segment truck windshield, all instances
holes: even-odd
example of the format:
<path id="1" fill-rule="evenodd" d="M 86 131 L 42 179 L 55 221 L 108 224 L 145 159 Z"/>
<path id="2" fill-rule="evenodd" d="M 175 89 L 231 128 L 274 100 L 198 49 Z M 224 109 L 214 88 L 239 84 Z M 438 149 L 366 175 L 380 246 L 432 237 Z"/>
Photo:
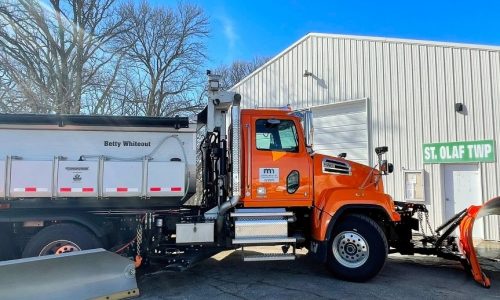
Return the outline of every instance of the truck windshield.
<path id="1" fill-rule="evenodd" d="M 297 133 L 294 122 L 290 120 L 273 120 L 261 119 L 256 121 L 256 145 L 258 150 L 265 150 L 289 152 L 298 152 L 298 140 Z"/>

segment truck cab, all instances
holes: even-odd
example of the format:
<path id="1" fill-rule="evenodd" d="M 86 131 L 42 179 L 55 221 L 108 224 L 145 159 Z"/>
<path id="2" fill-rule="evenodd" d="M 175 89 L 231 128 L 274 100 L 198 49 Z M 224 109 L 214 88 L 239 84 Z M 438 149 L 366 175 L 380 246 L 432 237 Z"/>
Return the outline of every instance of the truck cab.
<path id="1" fill-rule="evenodd" d="M 326 209 L 332 215 L 343 205 L 342 201 L 354 201 L 348 204 L 377 206 L 379 210 L 384 211 L 391 220 L 399 220 L 399 216 L 394 209 L 391 197 L 384 193 L 382 171 L 348 160 L 343 157 L 333 157 L 314 152 L 312 145 L 308 145 L 305 131 L 302 124 L 309 122 L 303 114 L 294 113 L 288 109 L 245 109 L 241 111 L 242 129 L 241 133 L 242 149 L 242 176 L 246 179 L 242 181 L 242 202 L 245 207 L 311 207 L 322 210 Z"/>

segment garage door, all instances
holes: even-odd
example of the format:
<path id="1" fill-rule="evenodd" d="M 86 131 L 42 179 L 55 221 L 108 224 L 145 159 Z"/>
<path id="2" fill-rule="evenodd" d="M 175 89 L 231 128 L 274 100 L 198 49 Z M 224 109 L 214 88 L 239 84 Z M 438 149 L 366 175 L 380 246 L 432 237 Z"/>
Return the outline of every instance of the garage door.
<path id="1" fill-rule="evenodd" d="M 365 164 L 369 164 L 369 142 L 368 123 L 367 100 L 364 99 L 360 100 L 346 101 L 333 104 L 319 106 L 311 108 L 313 113 L 314 137 L 314 150 L 319 153 L 335 156 L 343 152 L 347 152 L 347 159 Z"/>

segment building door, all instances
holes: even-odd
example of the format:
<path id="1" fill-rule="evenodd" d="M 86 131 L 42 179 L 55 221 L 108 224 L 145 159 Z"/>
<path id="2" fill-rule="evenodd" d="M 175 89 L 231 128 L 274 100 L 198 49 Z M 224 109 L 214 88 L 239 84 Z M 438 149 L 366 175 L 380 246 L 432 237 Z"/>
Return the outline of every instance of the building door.
<path id="1" fill-rule="evenodd" d="M 367 99 L 344 101 L 310 108 L 313 113 L 314 139 L 314 150 L 319 153 L 327 155 L 336 156 L 340 153 L 347 152 L 347 159 L 367 165 L 371 162 L 369 160 L 370 154 L 369 143 L 368 118 Z"/>
<path id="2" fill-rule="evenodd" d="M 481 182 L 479 166 L 478 164 L 446 164 L 444 168 L 445 194 L 445 216 L 447 220 L 464 209 L 472 205 L 481 205 L 482 203 Z M 473 230 L 473 237 L 479 239 L 484 239 L 484 224 L 482 219 L 478 219 L 475 223 Z"/>

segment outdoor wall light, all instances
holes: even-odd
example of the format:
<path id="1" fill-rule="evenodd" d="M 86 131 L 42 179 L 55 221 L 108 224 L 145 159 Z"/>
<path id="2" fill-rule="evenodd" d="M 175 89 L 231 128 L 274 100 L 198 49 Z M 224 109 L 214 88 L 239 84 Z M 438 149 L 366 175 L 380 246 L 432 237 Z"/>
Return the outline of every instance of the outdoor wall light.
<path id="1" fill-rule="evenodd" d="M 307 70 L 305 70 L 303 75 L 304 77 L 308 77 L 313 75 L 313 73 Z"/>
<path id="2" fill-rule="evenodd" d="M 464 110 L 464 104 L 462 103 L 455 103 L 455 111 L 458 112 L 463 112 Z"/>

